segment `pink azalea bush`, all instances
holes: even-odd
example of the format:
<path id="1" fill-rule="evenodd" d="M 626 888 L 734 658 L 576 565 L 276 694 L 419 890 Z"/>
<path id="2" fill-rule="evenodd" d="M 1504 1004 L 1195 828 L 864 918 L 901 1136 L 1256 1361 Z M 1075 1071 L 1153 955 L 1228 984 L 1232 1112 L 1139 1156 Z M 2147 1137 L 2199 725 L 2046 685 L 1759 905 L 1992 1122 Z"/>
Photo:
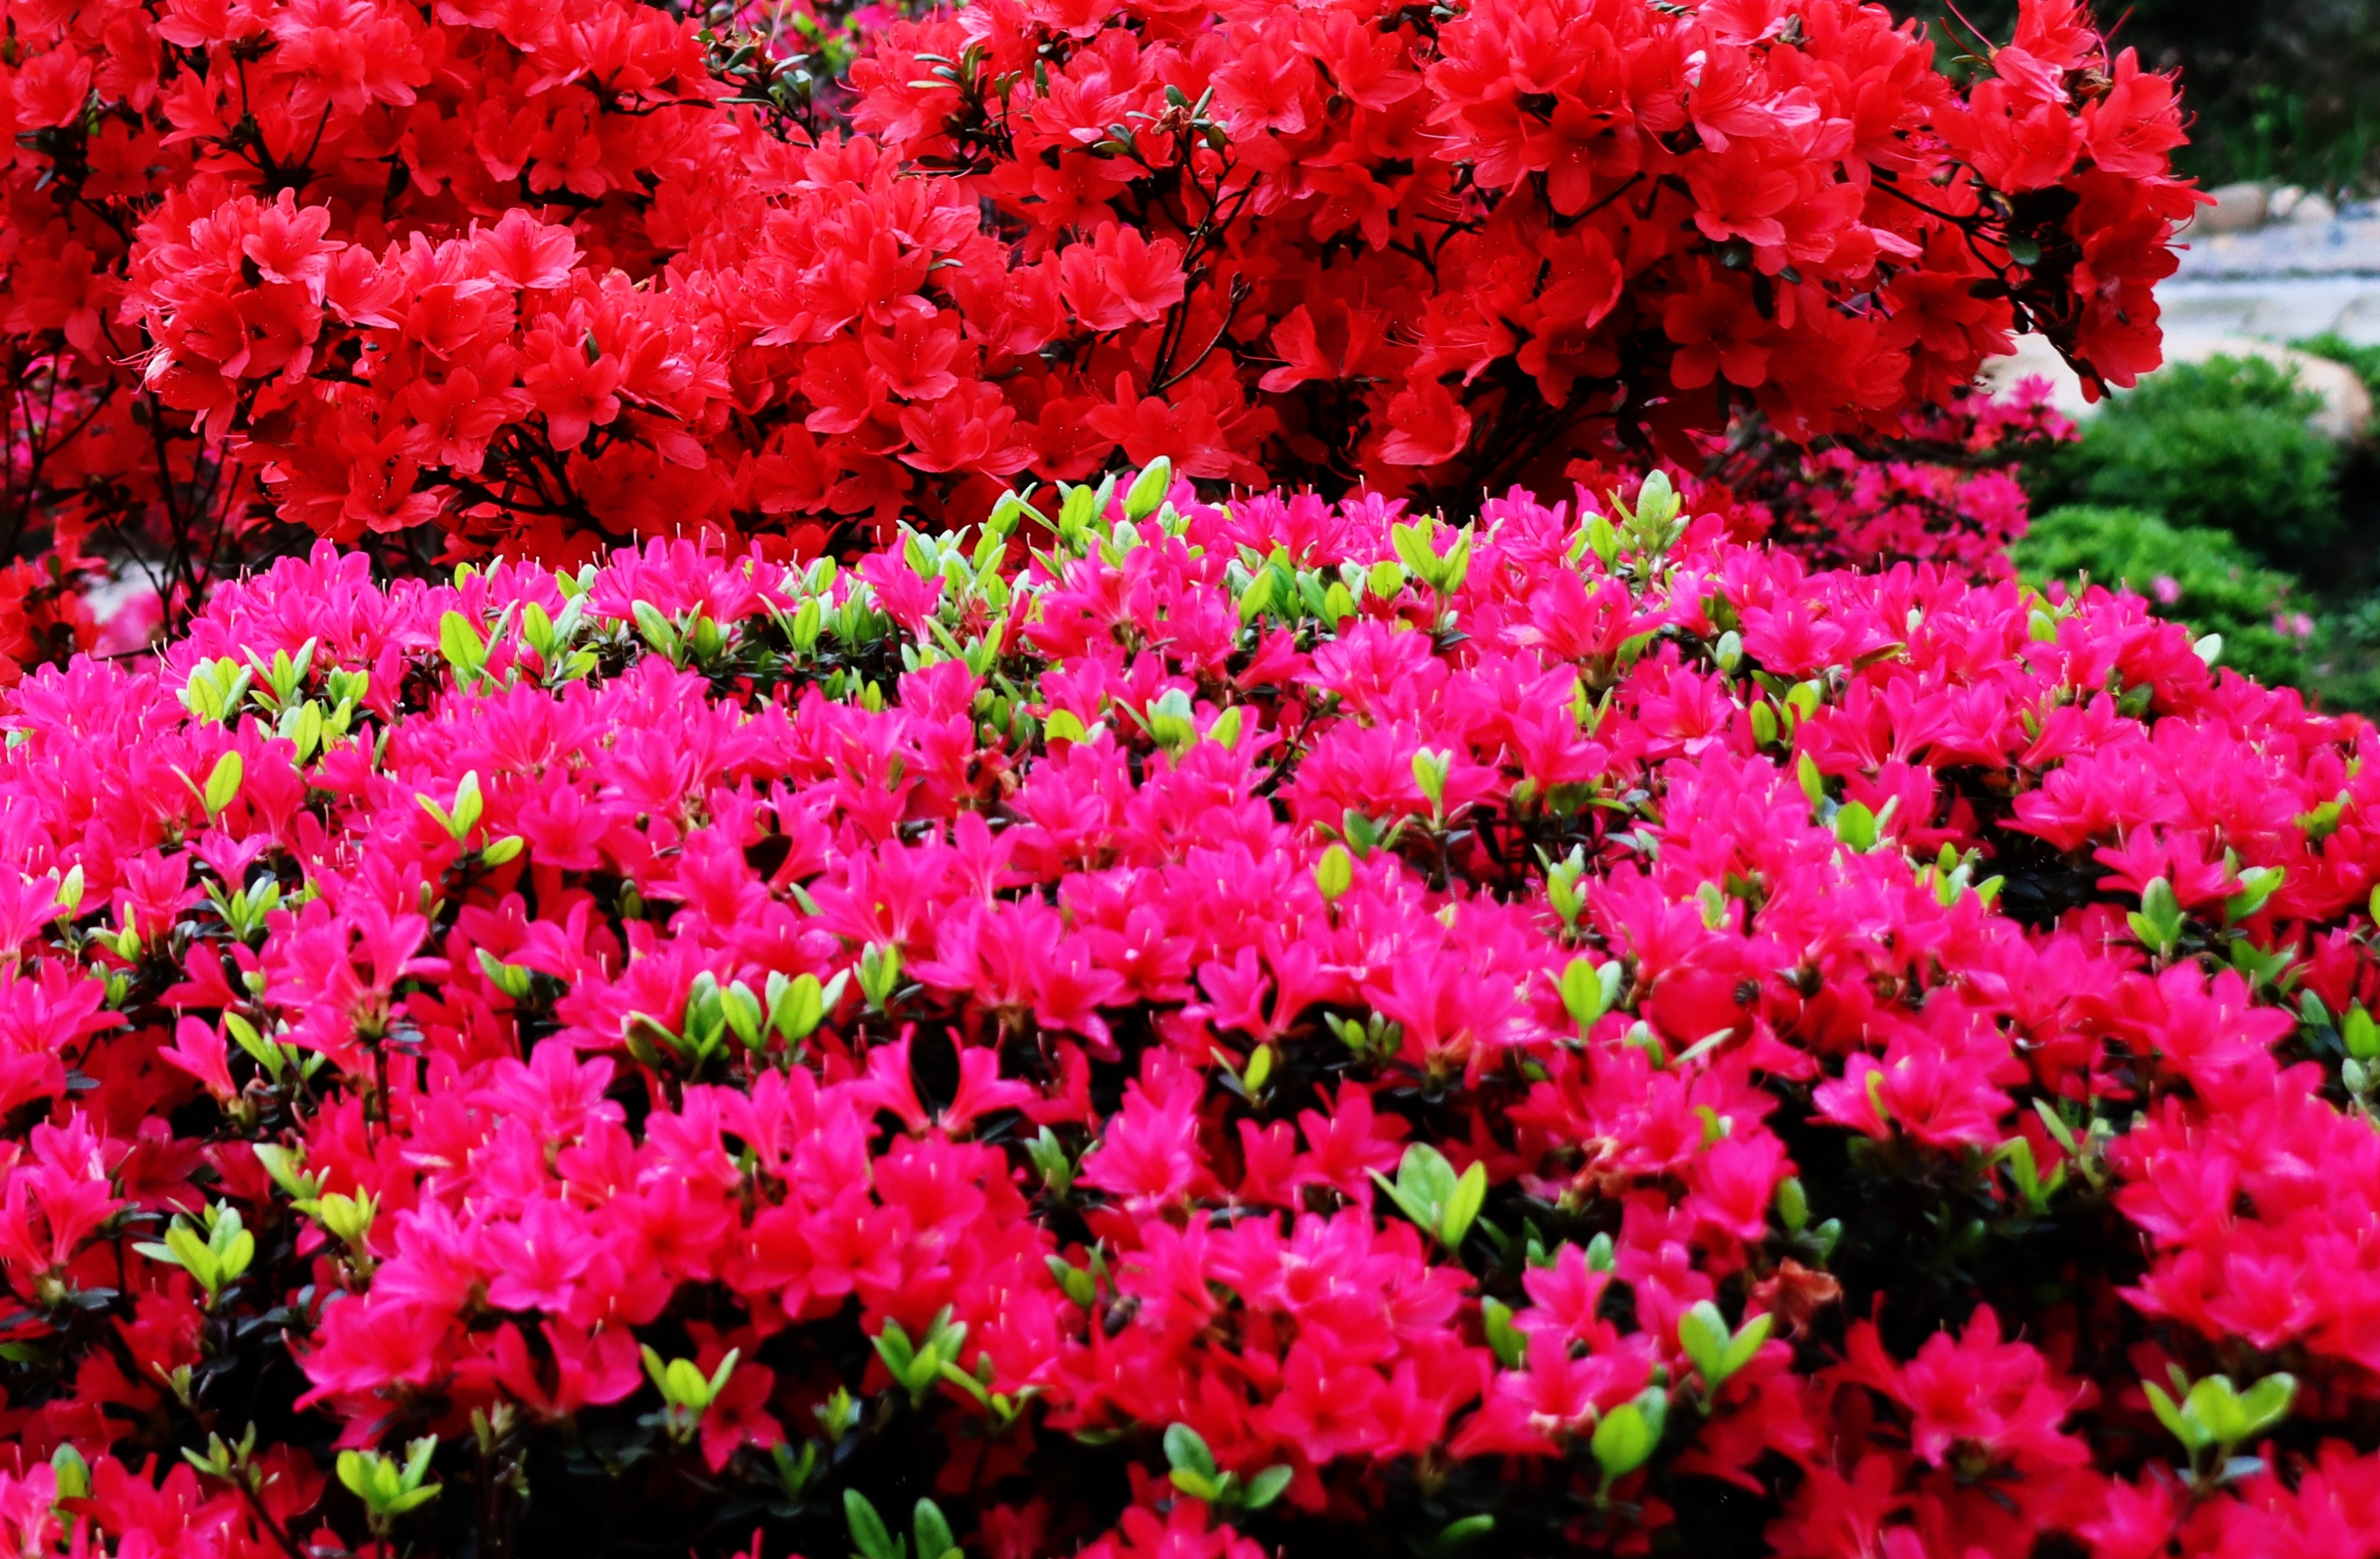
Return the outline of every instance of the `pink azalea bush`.
<path id="1" fill-rule="evenodd" d="M 573 572 L 512 562 L 386 586 L 329 547 L 225 589 L 161 659 L 44 668 L 0 695 L 0 877 L 1 1537 L 22 1555 L 528 1554 L 642 1541 L 705 1554 L 1136 1558 L 1343 1553 L 1764 1553 L 1799 1559 L 2369 1553 L 2380 1548 L 2380 1136 L 2374 1132 L 2380 734 L 2224 672 L 2135 598 L 2048 598 L 1931 567 L 1815 572 L 1645 481 L 1633 501 L 1499 499 L 1462 530 L 1376 500 L 1198 500 L 1161 466 L 833 566 L 658 540 Z"/>
<path id="2" fill-rule="evenodd" d="M 2000 397 L 1968 390 L 1907 421 L 1899 438 L 1884 442 L 1828 440 L 1814 447 L 1791 442 L 1757 417 L 1741 420 L 1706 463 L 1708 482 L 1698 495 L 1724 508 L 1731 497 L 1734 533 L 1766 538 L 1821 567 L 1872 567 L 1903 561 L 1945 563 L 1977 578 L 2001 577 L 2010 572 L 2009 548 L 2027 533 L 2029 503 L 2016 469 L 2026 458 L 2078 436 L 2075 425 L 2052 406 L 2048 381 L 2028 377 Z"/>

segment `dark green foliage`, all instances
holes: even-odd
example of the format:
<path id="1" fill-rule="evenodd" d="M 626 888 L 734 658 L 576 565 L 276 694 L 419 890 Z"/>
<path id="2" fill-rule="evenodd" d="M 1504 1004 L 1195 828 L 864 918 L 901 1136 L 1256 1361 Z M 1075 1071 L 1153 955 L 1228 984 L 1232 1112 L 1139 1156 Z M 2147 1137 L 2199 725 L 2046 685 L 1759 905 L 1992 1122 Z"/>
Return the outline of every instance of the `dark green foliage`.
<path id="1" fill-rule="evenodd" d="M 2275 618 L 2295 614 L 2289 576 L 2262 568 L 2233 537 L 2213 529 L 2180 529 L 2136 509 L 2070 505 L 2037 515 L 2011 555 L 2026 580 L 2041 584 L 2060 578 L 2072 586 L 2082 580 L 2131 590 L 2155 602 L 2160 614 L 2186 622 L 2196 634 L 2220 634 L 2224 643 L 2217 663 L 2244 672 L 2267 684 L 2303 685 L 2310 671 L 2304 637 L 2276 629 Z"/>
<path id="2" fill-rule="evenodd" d="M 2368 596 L 2321 618 L 2319 634 L 2311 653 L 2313 663 L 2311 689 L 2323 707 L 2331 711 L 2352 710 L 2369 714 L 2380 711 L 2380 595 Z"/>
<path id="3" fill-rule="evenodd" d="M 2037 506 L 2070 502 L 2155 511 L 2175 526 L 2227 529 L 2267 561 L 2301 566 L 2313 565 L 2342 536 L 2336 488 L 2338 447 L 2306 419 L 2321 409 L 2321 398 L 2299 386 L 2292 373 L 2263 359 L 2216 357 L 2202 364 L 2175 364 L 2116 397 L 2086 427 L 2080 441 L 2060 447 L 2044 461 L 2033 485 Z"/>

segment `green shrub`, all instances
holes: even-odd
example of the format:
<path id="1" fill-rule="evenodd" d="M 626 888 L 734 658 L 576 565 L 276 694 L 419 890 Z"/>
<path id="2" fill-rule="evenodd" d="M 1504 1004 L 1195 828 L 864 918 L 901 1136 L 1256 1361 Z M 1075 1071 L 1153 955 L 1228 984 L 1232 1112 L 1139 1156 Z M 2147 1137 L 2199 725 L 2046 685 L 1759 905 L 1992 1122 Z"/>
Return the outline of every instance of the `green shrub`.
<path id="1" fill-rule="evenodd" d="M 2035 497 L 2040 506 L 2072 503 L 2151 510 L 2176 526 L 2228 529 L 2268 561 L 2310 563 L 2338 541 L 2342 529 L 2336 490 L 2338 450 L 2307 418 L 2321 409 L 2321 398 L 2299 387 L 2293 373 L 2262 359 L 2216 357 L 2202 364 L 2175 364 L 2111 400 L 2077 441 L 2055 448 L 2036 470 Z"/>
<path id="2" fill-rule="evenodd" d="M 2310 671 L 2306 637 L 2275 625 L 2298 615 L 2289 598 L 2293 583 L 2289 576 L 2260 567 L 2237 539 L 2218 530 L 2177 528 L 2153 514 L 2127 508 L 2068 506 L 2035 516 L 2026 536 L 2011 551 L 2022 575 L 2037 586 L 2057 579 L 2126 587 L 2155 603 L 2161 614 L 2188 624 L 2196 634 L 2219 634 L 2224 643 L 2217 661 L 2273 685 L 2304 685 Z"/>
<path id="3" fill-rule="evenodd" d="M 2335 712 L 2349 710 L 2380 716 L 2380 596 L 2368 596 L 2320 618 L 2318 635 L 2309 651 L 2312 671 L 2308 688 L 2324 708 Z"/>

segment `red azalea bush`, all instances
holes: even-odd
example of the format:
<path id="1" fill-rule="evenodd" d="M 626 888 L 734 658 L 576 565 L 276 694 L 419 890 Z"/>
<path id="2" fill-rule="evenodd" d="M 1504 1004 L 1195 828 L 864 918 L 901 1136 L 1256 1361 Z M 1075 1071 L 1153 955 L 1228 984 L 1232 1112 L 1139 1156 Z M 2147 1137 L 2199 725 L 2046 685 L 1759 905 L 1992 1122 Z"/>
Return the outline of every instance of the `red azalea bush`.
<path id="1" fill-rule="evenodd" d="M 1011 477 L 1072 479 L 1170 454 L 1188 476 L 1462 502 L 1517 481 L 1555 488 L 1581 457 L 1692 459 L 1694 441 L 1748 407 L 1789 439 L 1888 436 L 1950 396 L 2016 329 L 2044 330 L 2097 382 L 2126 384 L 2158 357 L 2155 283 L 2195 194 L 2168 175 L 2180 115 L 2170 82 L 2109 50 L 2070 0 L 2028 0 L 2012 42 L 1967 90 L 1935 71 L 1928 40 L 1847 0 L 1717 0 L 1697 9 L 1631 0 L 1488 0 L 1462 10 L 1368 0 L 1003 0 L 869 23 L 777 4 L 702 19 L 622 0 L 9 0 L 0 69 L 0 233 L 11 536 L 146 565 L 177 622 L 219 580 L 294 533 L 370 544 L 395 567 L 500 552 L 579 562 L 623 537 L 788 537 L 802 554 L 979 519 Z"/>
<path id="2" fill-rule="evenodd" d="M 18 559 L 0 565 L 0 685 L 16 683 L 26 666 L 64 662 L 76 653 L 94 647 L 98 629 L 84 596 L 95 563 L 65 549 L 52 549 L 36 560 Z"/>
<path id="3" fill-rule="evenodd" d="M 1375 500 L 1196 502 L 1161 471 L 834 567 L 660 541 L 574 573 L 511 562 L 385 587 L 330 547 L 223 590 L 161 661 L 45 668 L 0 696 L 0 1271 L 6 1278 L 0 1528 L 16 1553 L 133 1556 L 571 1553 L 608 1541 L 736 1553 L 1171 1556 L 1611 1550 L 1847 1559 L 2380 1552 L 2380 1136 L 2373 1129 L 2380 732 L 2206 667 L 2183 631 L 2096 588 L 2064 601 L 1920 567 L 1859 575 L 1734 544 L 1654 479 L 1611 516 L 1512 497 L 1460 532 Z"/>

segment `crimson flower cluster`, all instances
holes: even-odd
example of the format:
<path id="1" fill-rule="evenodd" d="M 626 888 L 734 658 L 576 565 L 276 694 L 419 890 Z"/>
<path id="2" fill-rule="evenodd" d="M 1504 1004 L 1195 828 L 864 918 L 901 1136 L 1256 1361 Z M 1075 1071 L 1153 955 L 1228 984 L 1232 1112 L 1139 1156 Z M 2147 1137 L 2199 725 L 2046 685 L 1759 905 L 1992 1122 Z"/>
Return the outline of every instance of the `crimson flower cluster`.
<path id="1" fill-rule="evenodd" d="M 1937 562 L 1978 579 L 2004 577 L 2010 570 L 2007 549 L 2027 530 L 2029 502 L 2017 476 L 2020 463 L 2048 446 L 2078 437 L 2076 427 L 2050 404 L 2051 385 L 2031 377 L 1998 397 L 1970 390 L 1907 419 L 1901 437 L 1882 444 L 1854 437 L 1829 438 L 1811 446 L 1786 440 L 1756 415 L 1745 416 L 1712 444 L 1694 492 L 1698 502 L 1730 515 L 1731 535 L 1787 548 L 1808 562 L 1826 567 L 1874 568 L 1900 562 Z"/>
<path id="2" fill-rule="evenodd" d="M 858 24 L 788 4 L 696 18 L 624 0 L 539 6 L 462 0 L 8 0 L 0 197 L 11 548 L 51 538 L 151 565 L 176 621 L 282 533 L 363 542 L 407 567 L 500 552 L 576 564 L 626 538 L 791 536 L 803 553 L 979 520 L 1011 477 L 1076 480 L 1167 455 L 1193 477 L 1465 502 L 1519 480 L 1550 491 L 1582 456 L 1690 459 L 1695 438 L 1752 409 L 1787 438 L 1882 437 L 1952 394 L 2017 329 L 2046 332 L 2097 382 L 2125 384 L 2154 361 L 2169 234 L 2198 197 L 2168 171 L 2181 123 L 2171 83 L 2110 48 L 2070 0 L 2026 0 L 2013 39 L 1965 89 L 1936 70 L 1928 39 L 1849 0 L 1718 0 L 1695 9 L 1629 0 L 1486 0 L 1459 11 L 1373 0 L 1012 0 Z"/>
<path id="3" fill-rule="evenodd" d="M 1797 1559 L 2370 1553 L 2380 1546 L 2380 1143 L 2375 732 L 2227 673 L 2132 597 L 2046 598 L 1933 567 L 1815 573 L 1648 479 L 1633 501 L 1498 499 L 1462 530 L 1375 499 L 1201 502 L 1163 465 L 834 566 L 662 540 L 573 571 L 512 562 L 385 586 L 330 546 L 224 589 L 161 659 L 44 668 L 0 695 L 0 1533 L 13 1553 L 125 1558 L 568 1553 L 607 1537 L 726 1554 L 1210 1555 L 1757 1551 Z"/>

